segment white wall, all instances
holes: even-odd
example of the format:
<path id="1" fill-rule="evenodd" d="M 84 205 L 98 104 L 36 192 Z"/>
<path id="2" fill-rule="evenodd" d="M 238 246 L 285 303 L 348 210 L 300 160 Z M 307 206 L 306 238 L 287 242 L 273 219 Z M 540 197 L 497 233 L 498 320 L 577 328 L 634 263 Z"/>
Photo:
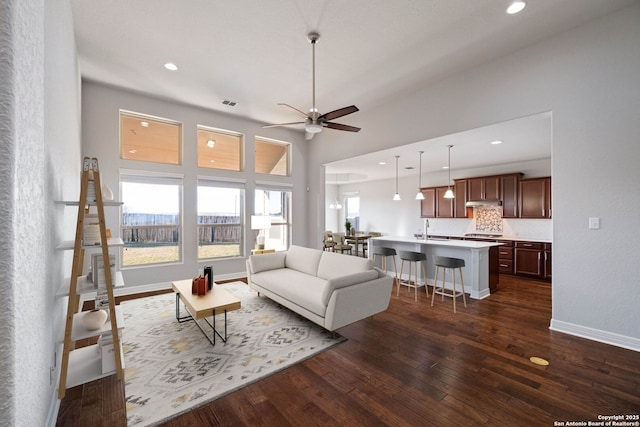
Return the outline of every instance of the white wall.
<path id="1" fill-rule="evenodd" d="M 246 212 L 253 212 L 255 180 L 293 184 L 293 244 L 306 244 L 306 220 L 305 216 L 307 199 L 305 165 L 307 154 L 307 145 L 302 133 L 284 128 L 269 130 L 268 137 L 292 143 L 291 177 L 273 176 L 255 173 L 254 152 L 254 136 L 267 136 L 261 128 L 262 124 L 237 117 L 139 94 L 83 80 L 82 89 L 82 149 L 84 155 L 99 158 L 102 182 L 108 184 L 114 192 L 115 199 L 119 200 L 119 169 L 148 170 L 170 172 L 184 175 L 183 201 L 183 263 L 127 269 L 122 272 L 127 287 L 154 284 L 169 284 L 173 280 L 178 280 L 193 276 L 194 272 L 206 265 L 213 265 L 215 280 L 245 276 L 245 257 L 202 262 L 197 262 L 196 220 L 196 182 L 198 176 L 216 176 L 246 179 L 245 193 Z M 182 122 L 183 128 L 183 166 L 167 165 L 119 159 L 119 109 L 166 118 Z M 197 163 L 196 136 L 197 124 L 238 132 L 244 134 L 245 172 L 235 172 L 195 167 Z M 119 210 L 111 209 L 105 212 L 107 224 L 115 235 L 119 235 Z M 244 243 L 245 254 L 254 247 L 253 233 L 249 232 Z"/>
<path id="2" fill-rule="evenodd" d="M 638 185 L 640 178 L 640 145 L 637 141 L 640 129 L 640 5 L 636 4 L 618 12 L 466 72 L 451 76 L 437 84 L 408 93 L 374 110 L 354 116 L 354 125 L 364 128 L 358 134 L 323 133 L 310 144 L 309 175 L 312 192 L 324 193 L 324 182 L 313 181 L 321 165 L 337 160 L 546 111 L 553 111 L 552 189 L 553 199 L 553 257 L 554 267 L 552 328 L 640 350 L 640 311 L 636 308 L 640 295 L 640 264 L 636 259 L 640 230 L 635 217 L 640 208 Z M 324 210 L 310 208 L 309 237 L 318 241 Z M 587 229 L 588 217 L 601 217 L 601 229 L 597 231 Z"/>
<path id="3" fill-rule="evenodd" d="M 3 237 L 0 249 L 0 296 L 6 308 L 0 312 L 1 337 L 0 356 L 0 401 L 3 425 L 45 425 L 54 423 L 57 409 L 57 377 L 60 364 L 53 359 L 62 335 L 65 300 L 53 296 L 70 268 L 64 254 L 53 249 L 61 236 L 68 231 L 72 222 L 55 202 L 78 190 L 80 139 L 79 79 L 70 5 L 67 0 L 52 0 L 45 2 L 2 1 L 0 3 L 0 22 L 2 37 L 0 68 L 2 149 L 0 173 L 2 222 L 0 233 Z M 50 381 L 50 369 L 55 363 L 54 381 Z"/>

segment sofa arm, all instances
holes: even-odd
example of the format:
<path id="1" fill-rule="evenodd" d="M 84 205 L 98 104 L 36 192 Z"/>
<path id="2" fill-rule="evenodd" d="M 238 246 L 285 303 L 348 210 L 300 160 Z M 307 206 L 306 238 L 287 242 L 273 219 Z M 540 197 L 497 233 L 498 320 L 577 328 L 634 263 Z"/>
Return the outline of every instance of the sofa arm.
<path id="1" fill-rule="evenodd" d="M 257 255 L 251 255 L 247 260 L 247 271 L 251 273 L 257 273 L 264 271 L 278 269 L 285 267 L 286 252 L 277 252 L 273 253 L 269 253 Z"/>
<path id="2" fill-rule="evenodd" d="M 386 310 L 389 304 L 393 285 L 393 278 L 382 273 L 380 273 L 378 278 L 370 281 L 338 289 L 334 291 L 329 301 L 325 316 L 325 329 L 332 331 L 352 323 Z"/>

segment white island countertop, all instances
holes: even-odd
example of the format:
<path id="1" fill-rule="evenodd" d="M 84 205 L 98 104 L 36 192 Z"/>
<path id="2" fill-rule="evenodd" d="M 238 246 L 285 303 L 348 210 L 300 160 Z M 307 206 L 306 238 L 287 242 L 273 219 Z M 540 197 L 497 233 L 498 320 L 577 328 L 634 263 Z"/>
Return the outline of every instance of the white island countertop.
<path id="1" fill-rule="evenodd" d="M 502 245 L 502 243 L 481 241 L 449 239 L 429 238 L 427 240 L 423 239 L 418 239 L 414 237 L 402 236 L 381 236 L 379 237 L 372 237 L 371 240 L 376 240 L 400 243 L 405 243 L 427 245 L 447 246 L 450 247 L 464 248 L 479 249 Z"/>

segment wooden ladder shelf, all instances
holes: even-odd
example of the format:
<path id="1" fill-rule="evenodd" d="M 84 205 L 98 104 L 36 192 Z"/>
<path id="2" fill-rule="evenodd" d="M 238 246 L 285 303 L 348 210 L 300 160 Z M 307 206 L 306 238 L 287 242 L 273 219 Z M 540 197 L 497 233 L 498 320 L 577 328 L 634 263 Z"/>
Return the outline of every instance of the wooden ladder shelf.
<path id="1" fill-rule="evenodd" d="M 87 201 L 90 185 L 95 190 L 95 205 L 97 212 L 99 227 L 101 252 L 104 265 L 106 291 L 108 296 L 109 318 L 113 340 L 115 363 L 115 371 L 118 379 L 123 379 L 123 368 L 120 339 L 117 322 L 112 270 L 109 261 L 109 251 L 99 167 L 97 158 L 84 157 L 75 238 L 73 249 L 73 255 L 66 320 L 58 395 L 60 399 L 64 398 L 67 385 L 67 378 L 69 371 L 69 364 L 70 354 L 75 348 L 75 342 L 72 336 L 74 317 L 80 310 L 80 296 L 78 292 L 78 277 L 82 275 L 84 259 L 83 234 L 85 219 L 90 207 L 94 205 L 93 201 Z M 99 272 L 93 272 L 95 276 Z"/>

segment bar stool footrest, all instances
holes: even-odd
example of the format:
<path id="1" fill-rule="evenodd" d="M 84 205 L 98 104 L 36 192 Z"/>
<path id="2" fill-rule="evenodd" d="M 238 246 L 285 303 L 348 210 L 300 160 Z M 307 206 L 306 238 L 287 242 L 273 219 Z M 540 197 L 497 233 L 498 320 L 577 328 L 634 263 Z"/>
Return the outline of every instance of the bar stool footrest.
<path id="1" fill-rule="evenodd" d="M 451 293 L 441 289 L 443 288 L 439 288 L 433 291 L 433 292 L 438 295 L 442 295 L 448 297 L 456 297 L 456 298 L 463 295 L 463 292 L 457 290 L 455 294 Z"/>

